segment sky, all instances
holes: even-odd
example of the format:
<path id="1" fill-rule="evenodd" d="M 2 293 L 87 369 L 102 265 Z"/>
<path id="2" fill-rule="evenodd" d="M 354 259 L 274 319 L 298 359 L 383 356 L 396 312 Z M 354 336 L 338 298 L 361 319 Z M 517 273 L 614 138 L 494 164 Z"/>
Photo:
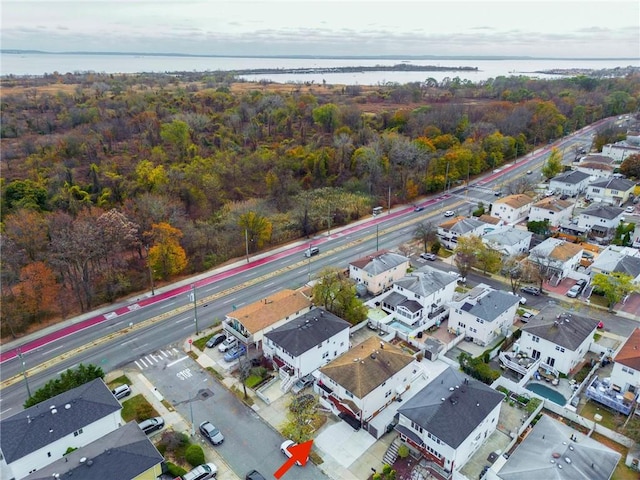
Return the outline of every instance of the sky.
<path id="1" fill-rule="evenodd" d="M 280 1 L 266 0 L 259 1 L 121 0 L 116 1 L 0 0 L 0 47 L 4 49 L 99 52 L 174 53 L 206 55 L 309 55 L 328 56 L 425 55 L 448 56 L 525 56 L 563 58 L 640 58 L 640 1 L 535 0 L 468 1 L 454 0 L 377 1 L 299 0 Z"/>

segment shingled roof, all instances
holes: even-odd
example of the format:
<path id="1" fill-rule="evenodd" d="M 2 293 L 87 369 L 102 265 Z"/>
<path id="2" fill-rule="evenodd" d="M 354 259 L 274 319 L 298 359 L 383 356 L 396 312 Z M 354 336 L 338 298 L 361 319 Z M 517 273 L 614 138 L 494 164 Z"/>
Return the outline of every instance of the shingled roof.
<path id="1" fill-rule="evenodd" d="M 123 408 L 102 379 L 96 379 L 85 384 L 58 395 L 36 405 L 28 408 L 8 418 L 0 420 L 0 447 L 7 463 L 11 463 L 36 451 Z"/>
<path id="2" fill-rule="evenodd" d="M 503 399 L 505 395 L 449 367 L 398 409 L 398 413 L 412 421 L 453 448 L 459 447 L 466 438 L 478 427 Z"/>
<path id="3" fill-rule="evenodd" d="M 395 282 L 396 285 L 422 297 L 426 297 L 437 291 L 442 289 L 451 284 L 456 282 L 456 278 L 452 275 L 424 265 L 423 267 L 400 279 Z"/>
<path id="4" fill-rule="evenodd" d="M 534 199 L 524 194 L 512 194 L 494 201 L 494 204 L 504 204 L 508 205 L 513 208 L 518 209 L 532 203 Z"/>
<path id="5" fill-rule="evenodd" d="M 599 320 L 567 313 L 566 312 L 554 317 L 536 315 L 534 320 L 521 329 L 526 332 L 573 351 L 575 351 L 584 341 L 588 337 L 592 336 L 597 327 Z"/>
<path id="6" fill-rule="evenodd" d="M 319 370 L 321 372 L 358 398 L 363 398 L 414 361 L 414 357 L 406 353 L 399 348 L 387 342 L 380 340 L 376 337 L 371 337 L 343 354 Z"/>
<path id="7" fill-rule="evenodd" d="M 640 372 L 640 328 L 636 328 L 629 337 L 614 359 L 616 363 L 619 363 Z"/>
<path id="8" fill-rule="evenodd" d="M 351 262 L 350 264 L 367 272 L 374 276 L 389 270 L 405 263 L 408 265 L 409 259 L 402 255 L 385 250 L 381 250 Z"/>

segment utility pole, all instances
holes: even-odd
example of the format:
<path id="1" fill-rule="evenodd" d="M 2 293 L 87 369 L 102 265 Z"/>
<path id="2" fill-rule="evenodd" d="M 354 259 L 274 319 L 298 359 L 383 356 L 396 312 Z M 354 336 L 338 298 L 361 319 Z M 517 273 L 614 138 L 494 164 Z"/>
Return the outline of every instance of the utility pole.
<path id="1" fill-rule="evenodd" d="M 391 211 L 391 185 L 389 185 L 388 192 L 388 212 L 390 215 Z"/>
<path id="2" fill-rule="evenodd" d="M 21 362 L 22 371 L 28 396 L 28 398 L 31 398 L 31 394 L 29 386 L 27 373 L 25 367 L 25 362 L 20 347 L 18 347 L 16 352 Z"/>
<path id="3" fill-rule="evenodd" d="M 190 389 L 190 399 L 189 403 L 190 407 L 191 427 L 191 436 L 193 437 L 195 434 L 195 427 L 193 413 L 193 409 L 192 407 L 194 399 L 193 397 L 193 393 Z"/>
<path id="4" fill-rule="evenodd" d="M 311 267 L 310 269 L 311 261 L 311 253 L 312 243 L 310 243 L 309 246 L 309 253 L 307 262 L 308 266 L 308 282 L 310 285 L 311 279 Z"/>
<path id="5" fill-rule="evenodd" d="M 195 331 L 196 335 L 200 334 L 199 333 L 198 323 L 197 310 L 196 286 L 194 282 L 191 286 L 192 290 L 192 295 L 194 311 Z"/>
<path id="6" fill-rule="evenodd" d="M 450 162 L 448 161 L 446 166 L 445 179 L 444 193 L 446 194 L 448 190 L 448 177 Z"/>
<path id="7" fill-rule="evenodd" d="M 380 225 L 376 224 L 376 251 L 380 250 L 379 249 L 379 226 Z"/>
<path id="8" fill-rule="evenodd" d="M 249 262 L 249 255 L 248 236 L 248 229 L 245 228 L 245 237 L 246 255 L 246 260 L 248 264 Z"/>
<path id="9" fill-rule="evenodd" d="M 332 206 L 328 205 L 328 236 L 332 235 L 331 234 L 331 230 L 330 232 L 331 226 L 331 207 Z"/>

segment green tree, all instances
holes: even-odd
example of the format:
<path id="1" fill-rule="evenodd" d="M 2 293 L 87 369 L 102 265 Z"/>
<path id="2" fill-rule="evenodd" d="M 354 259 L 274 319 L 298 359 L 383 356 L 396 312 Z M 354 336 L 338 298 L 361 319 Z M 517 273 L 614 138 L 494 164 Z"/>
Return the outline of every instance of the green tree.
<path id="1" fill-rule="evenodd" d="M 160 132 L 161 138 L 166 142 L 172 145 L 180 160 L 184 160 L 191 144 L 190 137 L 190 129 L 188 124 L 181 120 L 175 120 L 170 123 L 162 124 Z"/>
<path id="2" fill-rule="evenodd" d="M 313 109 L 312 114 L 313 120 L 322 127 L 325 133 L 332 133 L 338 127 L 339 113 L 339 109 L 334 103 L 329 103 Z"/>
<path id="3" fill-rule="evenodd" d="M 428 245 L 436 240 L 436 231 L 432 223 L 428 221 L 424 221 L 417 224 L 413 232 L 413 239 L 420 241 L 423 245 L 423 251 L 426 252 Z"/>
<path id="4" fill-rule="evenodd" d="M 545 220 L 541 221 L 531 221 L 527 222 L 527 230 L 536 234 L 547 236 L 550 234 L 550 225 L 549 220 Z"/>
<path id="5" fill-rule="evenodd" d="M 563 168 L 561 154 L 557 148 L 553 148 L 549 157 L 544 165 L 541 170 L 541 172 L 545 178 L 550 179 L 554 177 L 561 172 Z"/>
<path id="6" fill-rule="evenodd" d="M 80 364 L 76 369 L 69 369 L 61 374 L 59 378 L 51 380 L 38 390 L 28 399 L 24 403 L 24 408 L 30 407 L 72 389 L 98 378 L 104 378 L 104 373 L 101 368 L 91 364 L 88 365 Z"/>
<path id="7" fill-rule="evenodd" d="M 634 277 L 620 272 L 613 272 L 609 275 L 603 274 L 596 274 L 592 280 L 592 284 L 595 290 L 604 295 L 608 302 L 608 308 L 610 312 L 613 311 L 614 306 L 625 296 L 634 291 L 638 291 L 638 287 L 632 283 Z"/>
<path id="8" fill-rule="evenodd" d="M 22 208 L 40 210 L 45 208 L 47 200 L 47 190 L 43 187 L 30 180 L 14 180 L 6 186 L 5 193 L 5 200 L 7 209 Z"/>
<path id="9" fill-rule="evenodd" d="M 356 288 L 352 281 L 345 277 L 340 269 L 334 268 L 325 268 L 320 273 L 320 277 L 313 288 L 313 299 L 315 304 L 323 307 L 335 315 L 346 320 L 354 326 L 367 318 L 367 309 L 361 301 L 356 297 Z"/>

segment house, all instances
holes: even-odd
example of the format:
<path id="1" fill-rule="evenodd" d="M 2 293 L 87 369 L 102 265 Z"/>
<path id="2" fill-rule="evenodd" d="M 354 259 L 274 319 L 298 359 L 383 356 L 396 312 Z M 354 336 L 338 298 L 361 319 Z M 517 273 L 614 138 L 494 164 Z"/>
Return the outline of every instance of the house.
<path id="1" fill-rule="evenodd" d="M 622 220 L 624 211 L 623 209 L 618 207 L 604 204 L 596 204 L 582 211 L 578 218 L 578 227 L 587 229 L 597 236 L 606 236 L 611 230 L 616 228 Z"/>
<path id="2" fill-rule="evenodd" d="M 412 450 L 425 457 L 427 468 L 436 478 L 447 479 L 451 478 L 455 469 L 463 466 L 496 429 L 504 394 L 494 390 L 488 386 L 467 376 L 461 372 L 449 367 L 398 409 L 398 422 L 395 428 L 403 442 Z"/>
<path id="3" fill-rule="evenodd" d="M 505 480 L 540 479 L 569 480 L 610 480 L 621 457 L 619 453 L 579 431 L 547 415 L 543 414 L 529 433 L 525 437 L 497 472 L 497 478 Z"/>
<path id="4" fill-rule="evenodd" d="M 580 363 L 593 341 L 593 337 L 596 332 L 599 320 L 549 308 L 535 316 L 528 324 L 521 329 L 522 333 L 520 340 L 520 350 L 535 360 L 541 359 L 541 367 L 548 370 L 568 374 Z"/>
<path id="5" fill-rule="evenodd" d="M 636 185 L 633 181 L 621 178 L 607 178 L 592 183 L 587 187 L 586 198 L 595 202 L 617 206 L 620 206 L 627 202 L 632 194 Z"/>
<path id="6" fill-rule="evenodd" d="M 369 255 L 361 258 L 349 264 L 349 277 L 358 283 L 365 285 L 368 291 L 374 295 L 377 295 L 389 288 L 395 281 L 403 277 L 406 273 L 410 265 L 408 258 L 402 255 L 385 250 L 381 250 Z"/>
<path id="7" fill-rule="evenodd" d="M 483 242 L 489 247 L 499 252 L 504 256 L 510 256 L 520 254 L 524 252 L 528 252 L 533 234 L 534 233 L 528 231 L 519 229 L 512 226 L 501 226 L 487 233 L 481 237 Z"/>
<path id="8" fill-rule="evenodd" d="M 529 221 L 548 221 L 549 225 L 556 227 L 563 223 L 570 221 L 574 205 L 572 202 L 553 197 L 546 197 L 532 205 L 529 215 Z"/>
<path id="9" fill-rule="evenodd" d="M 499 199 L 494 202 L 491 211 L 491 215 L 502 220 L 503 221 L 508 224 L 515 224 L 524 220 L 529 214 L 530 208 L 533 203 L 533 199 L 527 195 L 523 194 L 514 194 Z"/>
<path id="10" fill-rule="evenodd" d="M 260 347 L 265 333 L 313 309 L 312 301 L 300 290 L 293 290 L 285 289 L 261 300 L 235 310 L 227 314 L 223 323 L 223 329 L 227 336 L 234 336 L 242 343 L 246 345 L 252 343 Z"/>
<path id="11" fill-rule="evenodd" d="M 318 380 L 314 388 L 320 396 L 320 403 L 356 428 L 364 428 L 377 439 L 386 432 L 371 428 L 368 423 L 404 392 L 408 389 L 413 377 L 419 369 L 413 356 L 406 353 L 398 347 L 375 337 L 371 337 L 348 351 L 317 371 Z"/>
<path id="12" fill-rule="evenodd" d="M 569 170 L 558 175 L 550 180 L 549 189 L 560 195 L 567 195 L 574 197 L 586 191 L 587 186 L 592 179 L 590 175 L 584 172 L 576 170 Z"/>
<path id="13" fill-rule="evenodd" d="M 636 328 L 631 334 L 622 347 L 614 357 L 614 363 L 610 378 L 611 389 L 615 392 L 617 400 L 621 400 L 632 407 L 633 403 L 637 401 L 640 390 L 640 328 Z"/>
<path id="14" fill-rule="evenodd" d="M 455 297 L 450 303 L 450 310 L 448 322 L 448 330 L 458 335 L 464 333 L 465 337 L 482 346 L 490 344 L 493 340 L 501 335 L 506 335 L 507 331 L 513 324 L 520 297 L 500 290 L 496 290 L 485 284 L 480 284 L 469 291 Z"/>
<path id="15" fill-rule="evenodd" d="M 280 370 L 280 375 L 283 380 L 283 390 L 287 391 L 296 380 L 311 373 L 347 351 L 349 347 L 349 323 L 322 308 L 317 308 L 301 315 L 287 323 L 265 333 L 263 343 L 263 351 L 265 356 L 273 360 Z"/>
<path id="16" fill-rule="evenodd" d="M 425 325 L 425 327 L 430 327 L 439 319 L 445 316 L 448 310 L 447 303 L 453 298 L 457 282 L 456 277 L 452 275 L 430 267 L 424 266 L 394 283 L 392 290 L 389 294 L 380 299 L 382 309 L 389 313 L 393 313 L 396 318 L 405 324 L 411 326 Z"/>
<path id="17" fill-rule="evenodd" d="M 547 238 L 542 243 L 531 249 L 528 258 L 529 261 L 539 266 L 543 270 L 548 279 L 554 276 L 561 279 L 567 277 L 571 271 L 575 271 L 580 264 L 580 260 L 582 256 L 583 249 L 580 245 L 568 242 L 564 240 L 556 238 Z"/>
<path id="18" fill-rule="evenodd" d="M 609 274 L 615 272 L 623 273 L 632 276 L 633 283 L 640 284 L 640 251 L 634 248 L 610 245 L 601 252 L 597 258 L 591 265 L 591 272 L 592 276 L 599 274 Z"/>
<path id="19" fill-rule="evenodd" d="M 573 169 L 589 175 L 590 177 L 598 179 L 605 179 L 609 178 L 613 175 L 616 165 L 613 159 L 609 157 L 597 154 L 591 154 L 582 158 L 579 164 L 574 164 Z"/>
<path id="20" fill-rule="evenodd" d="M 626 140 L 618 142 L 611 144 L 607 144 L 602 147 L 602 154 L 607 156 L 613 159 L 617 162 L 622 163 L 628 156 L 633 155 L 640 154 L 640 146 L 636 143 L 632 143 L 628 136 Z"/>
<path id="21" fill-rule="evenodd" d="M 122 407 L 102 379 L 96 379 L 24 410 L 10 417 L 0 420 L 0 458 L 0 471 L 2 478 L 21 479 L 63 457 L 69 447 L 83 447 L 118 429 L 122 423 L 120 412 Z"/>
<path id="22" fill-rule="evenodd" d="M 24 480 L 47 480 L 59 478 L 71 478 L 81 480 L 149 480 L 158 478 L 162 475 L 164 458 L 145 434 L 138 426 L 136 422 L 130 422 L 82 447 L 67 454 L 63 457 L 27 476 Z"/>
<path id="23" fill-rule="evenodd" d="M 484 214 L 476 218 L 489 226 L 485 228 L 485 231 L 490 231 L 491 228 L 493 228 L 504 225 L 505 221 L 504 223 L 500 218 L 494 217 L 489 214 Z"/>
<path id="24" fill-rule="evenodd" d="M 437 235 L 439 242 L 448 249 L 452 250 L 457 247 L 458 238 L 465 236 L 469 236 L 474 235 L 478 236 L 485 232 L 488 227 L 486 223 L 474 218 L 470 218 L 460 216 L 449 219 L 437 226 Z"/>

